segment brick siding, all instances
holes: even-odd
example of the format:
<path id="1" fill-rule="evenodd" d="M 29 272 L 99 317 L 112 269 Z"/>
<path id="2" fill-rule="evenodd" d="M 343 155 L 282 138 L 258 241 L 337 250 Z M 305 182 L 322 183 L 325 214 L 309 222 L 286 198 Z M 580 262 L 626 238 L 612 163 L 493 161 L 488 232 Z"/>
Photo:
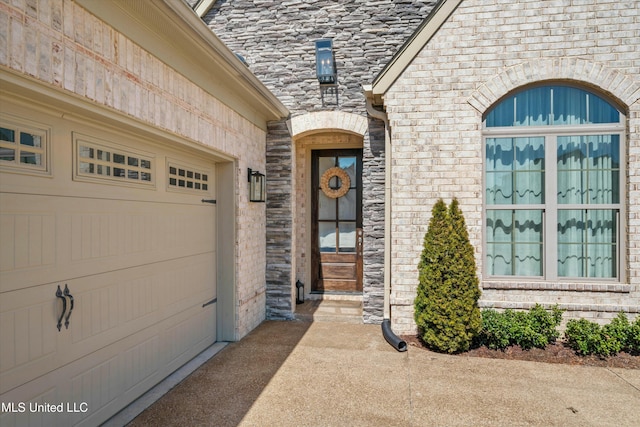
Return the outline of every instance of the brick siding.
<path id="1" fill-rule="evenodd" d="M 399 333 L 415 333 L 412 305 L 418 281 L 417 267 L 432 207 L 440 196 L 449 202 L 455 196 L 460 202 L 476 253 L 478 272 L 482 279 L 483 254 L 482 249 L 483 168 L 482 159 L 482 116 L 490 106 L 512 90 L 530 83 L 548 80 L 574 81 L 613 97 L 625 107 L 629 132 L 626 146 L 627 172 L 626 215 L 626 283 L 595 288 L 590 284 L 545 283 L 539 284 L 512 282 L 496 284 L 483 279 L 481 305 L 485 307 L 526 308 L 537 302 L 548 305 L 557 303 L 568 310 L 564 317 L 585 316 L 603 321 L 612 317 L 620 310 L 636 315 L 640 310 L 640 59 L 640 1 L 567 0 L 537 1 L 464 0 L 384 96 L 393 136 L 392 291 L 391 295 L 393 327 Z"/>

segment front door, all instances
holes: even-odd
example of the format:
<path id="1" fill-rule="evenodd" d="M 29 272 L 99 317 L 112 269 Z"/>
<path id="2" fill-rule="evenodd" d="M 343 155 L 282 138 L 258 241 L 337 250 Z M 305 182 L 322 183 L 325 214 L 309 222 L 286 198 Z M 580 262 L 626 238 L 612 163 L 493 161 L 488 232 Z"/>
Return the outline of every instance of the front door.
<path id="1" fill-rule="evenodd" d="M 353 292 L 362 291 L 362 150 L 356 149 L 343 150 L 318 150 L 312 152 L 312 246 L 313 250 L 312 269 L 312 292 Z"/>

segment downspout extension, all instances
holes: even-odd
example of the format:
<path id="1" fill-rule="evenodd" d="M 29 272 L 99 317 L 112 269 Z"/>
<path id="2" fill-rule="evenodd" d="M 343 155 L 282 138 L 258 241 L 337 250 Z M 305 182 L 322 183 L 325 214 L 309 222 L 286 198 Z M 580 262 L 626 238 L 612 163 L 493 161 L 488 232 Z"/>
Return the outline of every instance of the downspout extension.
<path id="1" fill-rule="evenodd" d="M 384 293 L 383 312 L 382 333 L 386 341 L 398 351 L 403 352 L 407 350 L 407 345 L 405 341 L 401 339 L 392 331 L 391 324 L 390 296 L 391 286 L 391 188 L 391 156 L 392 158 L 391 145 L 390 130 L 387 116 L 385 112 L 374 109 L 372 102 L 373 98 L 372 87 L 369 85 L 362 87 L 365 93 L 366 103 L 366 110 L 370 116 L 383 121 L 385 128 L 385 229 L 384 234 L 385 238 L 384 242 Z"/>
<path id="2" fill-rule="evenodd" d="M 382 324 L 382 333 L 386 341 L 399 352 L 403 352 L 407 350 L 407 345 L 405 341 L 400 338 L 392 331 L 391 326 L 391 322 L 389 318 L 384 318 Z"/>

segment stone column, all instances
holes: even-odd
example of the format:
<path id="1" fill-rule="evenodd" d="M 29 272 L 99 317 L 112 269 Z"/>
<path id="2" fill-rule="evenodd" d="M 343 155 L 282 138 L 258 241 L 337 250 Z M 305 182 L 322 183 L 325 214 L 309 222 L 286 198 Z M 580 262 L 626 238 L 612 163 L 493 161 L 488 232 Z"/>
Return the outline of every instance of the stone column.
<path id="1" fill-rule="evenodd" d="M 384 290 L 384 247 L 385 193 L 385 151 L 384 122 L 368 117 L 369 129 L 364 139 L 363 160 L 363 221 L 364 243 L 363 312 L 363 322 L 368 323 L 381 323 L 383 318 Z"/>
<path id="2" fill-rule="evenodd" d="M 285 121 L 269 122 L 266 143 L 266 189 L 267 193 L 266 210 L 266 245 L 267 249 L 266 260 L 266 318 L 271 319 L 293 319 L 293 280 L 295 276 L 294 243 L 293 165 L 294 155 L 291 136 Z"/>

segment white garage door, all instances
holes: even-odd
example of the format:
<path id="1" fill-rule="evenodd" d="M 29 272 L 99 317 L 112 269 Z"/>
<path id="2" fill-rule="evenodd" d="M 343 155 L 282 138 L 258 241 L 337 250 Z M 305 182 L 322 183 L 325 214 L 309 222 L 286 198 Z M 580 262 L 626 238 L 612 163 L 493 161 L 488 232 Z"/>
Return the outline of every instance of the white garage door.
<path id="1" fill-rule="evenodd" d="M 65 120 L 4 104 L 0 134 L 0 398 L 2 404 L 1 425 L 97 425 L 118 411 L 216 340 L 216 205 L 201 200 L 215 198 L 215 164 L 210 160 L 128 134 L 88 126 L 79 121 Z"/>

